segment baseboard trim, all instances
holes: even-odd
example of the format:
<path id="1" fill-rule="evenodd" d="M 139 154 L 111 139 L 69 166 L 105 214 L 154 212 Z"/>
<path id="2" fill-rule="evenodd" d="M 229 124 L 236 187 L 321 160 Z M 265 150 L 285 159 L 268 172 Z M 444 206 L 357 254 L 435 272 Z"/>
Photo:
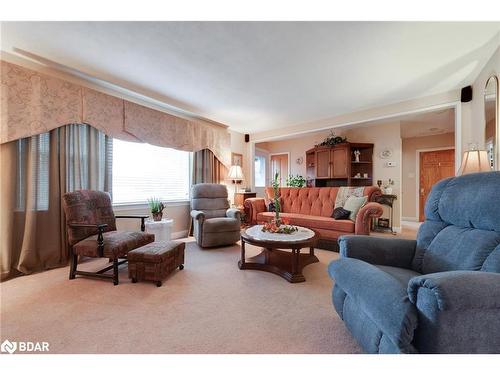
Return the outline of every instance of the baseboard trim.
<path id="1" fill-rule="evenodd" d="M 401 217 L 401 220 L 404 221 L 417 222 L 419 221 L 417 217 Z"/>
<path id="2" fill-rule="evenodd" d="M 188 230 L 184 230 L 182 231 L 174 232 L 171 234 L 171 238 L 173 239 L 177 239 L 184 238 L 188 237 Z"/>

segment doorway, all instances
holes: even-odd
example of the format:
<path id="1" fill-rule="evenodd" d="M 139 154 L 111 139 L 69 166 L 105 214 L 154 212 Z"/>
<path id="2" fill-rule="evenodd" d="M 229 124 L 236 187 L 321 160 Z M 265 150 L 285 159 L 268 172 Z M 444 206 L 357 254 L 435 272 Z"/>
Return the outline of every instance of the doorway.
<path id="1" fill-rule="evenodd" d="M 428 196 L 434 184 L 445 178 L 455 176 L 455 152 L 454 148 L 440 150 L 426 151 L 420 152 L 419 159 L 419 221 L 421 222 L 425 220 L 424 207 Z"/>
<path id="2" fill-rule="evenodd" d="M 270 179 L 273 180 L 277 172 L 279 175 L 280 186 L 286 186 L 286 180 L 290 173 L 289 153 L 278 153 L 274 154 L 270 154 L 270 168 L 271 172 Z"/>

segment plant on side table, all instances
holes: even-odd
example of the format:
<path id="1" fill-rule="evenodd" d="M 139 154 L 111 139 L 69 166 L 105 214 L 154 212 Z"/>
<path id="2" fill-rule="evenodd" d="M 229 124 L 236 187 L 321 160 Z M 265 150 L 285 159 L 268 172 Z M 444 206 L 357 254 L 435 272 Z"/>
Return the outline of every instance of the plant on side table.
<path id="1" fill-rule="evenodd" d="M 306 185 L 306 181 L 304 177 L 300 175 L 296 175 L 296 176 L 291 175 L 287 178 L 286 183 L 286 185 L 289 187 L 295 187 L 300 188 L 305 186 Z"/>
<path id="2" fill-rule="evenodd" d="M 165 205 L 161 202 L 159 198 L 151 197 L 153 198 L 148 199 L 148 204 L 154 221 L 161 221 L 163 216 L 163 210 L 165 209 Z"/>

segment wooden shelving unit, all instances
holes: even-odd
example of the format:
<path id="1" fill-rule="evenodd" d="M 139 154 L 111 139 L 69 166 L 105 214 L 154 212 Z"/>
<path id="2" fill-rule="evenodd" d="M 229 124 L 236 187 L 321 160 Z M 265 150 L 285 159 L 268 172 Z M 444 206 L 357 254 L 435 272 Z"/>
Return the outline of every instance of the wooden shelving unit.
<path id="1" fill-rule="evenodd" d="M 306 151 L 306 159 L 307 185 L 319 187 L 332 186 L 368 186 L 373 185 L 373 144 L 365 143 L 350 143 L 346 142 L 333 146 L 319 146 Z M 358 163 L 355 159 L 354 151 L 358 149 L 360 153 Z M 354 177 L 359 173 L 359 177 Z"/>

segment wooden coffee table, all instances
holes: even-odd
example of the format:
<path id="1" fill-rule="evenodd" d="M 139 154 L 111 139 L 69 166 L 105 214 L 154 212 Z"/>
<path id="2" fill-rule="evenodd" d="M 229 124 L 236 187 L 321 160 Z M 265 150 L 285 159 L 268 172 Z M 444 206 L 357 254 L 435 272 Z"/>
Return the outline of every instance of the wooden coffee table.
<path id="1" fill-rule="evenodd" d="M 306 228 L 298 227 L 303 237 L 311 236 L 303 239 L 296 239 L 297 236 L 283 234 L 279 235 L 279 240 L 274 240 L 269 238 L 260 238 L 265 236 L 259 236 L 258 232 L 263 227 L 259 225 L 241 231 L 241 258 L 238 265 L 241 270 L 259 270 L 273 273 L 282 277 L 291 283 L 305 282 L 305 278 L 302 272 L 303 268 L 308 265 L 319 261 L 314 252 L 314 247 L 319 237 L 318 233 Z M 262 252 L 257 256 L 247 259 L 245 257 L 245 245 L 247 244 L 258 246 L 263 248 Z M 299 252 L 304 248 L 308 248 L 307 254 Z"/>

